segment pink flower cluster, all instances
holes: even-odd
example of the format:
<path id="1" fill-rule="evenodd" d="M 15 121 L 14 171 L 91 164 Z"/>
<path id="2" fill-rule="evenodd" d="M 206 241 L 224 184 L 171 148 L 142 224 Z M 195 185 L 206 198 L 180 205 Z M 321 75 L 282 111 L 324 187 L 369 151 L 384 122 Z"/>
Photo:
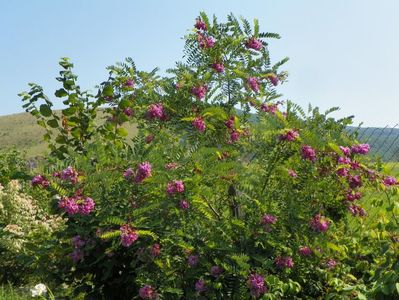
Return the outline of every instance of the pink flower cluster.
<path id="1" fill-rule="evenodd" d="M 46 188 L 48 187 L 50 183 L 49 182 L 44 176 L 40 175 L 37 175 L 33 177 L 31 181 L 32 186 L 40 186 L 44 188 Z"/>
<path id="2" fill-rule="evenodd" d="M 359 154 L 367 154 L 369 152 L 370 148 L 369 144 L 356 144 L 358 145 L 353 145 L 351 148 L 352 153 Z"/>
<path id="3" fill-rule="evenodd" d="M 235 120 L 235 116 L 230 116 L 228 120 L 226 121 L 225 122 L 225 126 L 229 129 L 233 129 Z"/>
<path id="4" fill-rule="evenodd" d="M 190 267 L 194 267 L 198 264 L 199 260 L 199 256 L 197 255 L 190 255 L 187 260 L 188 264 Z"/>
<path id="5" fill-rule="evenodd" d="M 198 34 L 198 40 L 200 48 L 207 49 L 214 47 L 215 43 L 214 39 L 213 38 L 209 36 L 205 36 L 199 33 Z"/>
<path id="6" fill-rule="evenodd" d="M 320 232 L 325 232 L 328 230 L 330 222 L 323 216 L 319 215 L 321 214 L 316 214 L 311 220 L 309 224 L 311 228 L 315 231 Z"/>
<path id="7" fill-rule="evenodd" d="M 301 157 L 306 160 L 308 160 L 314 162 L 316 159 L 316 152 L 312 147 L 308 145 L 303 145 L 301 149 Z"/>
<path id="8" fill-rule="evenodd" d="M 124 247 L 128 247 L 132 245 L 138 238 L 139 236 L 136 230 L 133 229 L 130 225 L 126 224 L 125 224 L 120 227 L 121 239 L 121 243 Z"/>
<path id="9" fill-rule="evenodd" d="M 76 236 L 75 236 L 71 239 L 71 243 L 74 249 L 70 256 L 74 263 L 76 263 L 83 259 L 84 255 L 84 251 L 81 249 L 86 243 L 87 242 L 78 235 Z"/>
<path id="10" fill-rule="evenodd" d="M 261 111 L 275 115 L 277 113 L 278 109 L 278 103 L 272 103 L 270 104 L 266 103 L 262 103 L 261 107 L 260 108 Z"/>
<path id="11" fill-rule="evenodd" d="M 173 181 L 168 183 L 167 188 L 167 192 L 170 196 L 174 194 L 181 193 L 183 193 L 185 189 L 183 181 L 179 180 L 173 180 Z"/>
<path id="12" fill-rule="evenodd" d="M 391 176 L 388 176 L 383 179 L 383 184 L 386 186 L 392 186 L 398 184 L 398 182 L 396 178 Z"/>
<path id="13" fill-rule="evenodd" d="M 161 249 L 161 248 L 160 244 L 156 243 L 151 246 L 150 253 L 152 257 L 156 257 L 160 255 Z"/>
<path id="14" fill-rule="evenodd" d="M 95 207 L 95 203 L 93 199 L 89 197 L 84 197 L 80 195 L 75 195 L 77 196 L 70 197 L 66 197 L 61 199 L 58 204 L 58 207 L 62 209 L 70 215 L 80 214 L 81 215 L 87 215 L 91 213 L 94 209 Z"/>
<path id="15" fill-rule="evenodd" d="M 197 17 L 196 22 L 194 26 L 196 29 L 206 31 L 207 29 L 206 23 L 204 22 L 199 18 L 198 19 Z"/>
<path id="16" fill-rule="evenodd" d="M 200 132 L 204 132 L 206 128 L 206 125 L 204 121 L 201 117 L 196 117 L 192 122 L 193 127 L 197 129 Z"/>
<path id="17" fill-rule="evenodd" d="M 280 135 L 279 138 L 280 140 L 285 141 L 291 142 L 296 140 L 299 136 L 299 132 L 293 129 L 289 129 L 286 133 Z"/>
<path id="18" fill-rule="evenodd" d="M 269 214 L 264 214 L 266 215 L 263 215 L 261 219 L 261 223 L 265 225 L 268 224 L 266 225 L 275 224 L 277 221 L 277 217 L 273 215 Z"/>
<path id="19" fill-rule="evenodd" d="M 340 149 L 345 156 L 350 156 L 351 154 L 351 149 L 349 147 L 339 146 Z"/>
<path id="20" fill-rule="evenodd" d="M 300 255 L 305 256 L 309 256 L 313 254 L 313 252 L 311 248 L 307 246 L 303 246 L 305 247 L 300 247 L 298 251 L 299 251 Z"/>
<path id="21" fill-rule="evenodd" d="M 250 293 L 253 297 L 258 298 L 260 297 L 268 291 L 266 290 L 268 290 L 264 280 L 263 276 L 260 275 L 256 273 L 252 273 L 254 274 L 250 274 L 247 280 L 247 286 L 249 287 L 250 291 Z"/>
<path id="22" fill-rule="evenodd" d="M 361 177 L 360 175 L 355 175 L 353 176 L 349 176 L 347 177 L 350 188 L 355 189 L 353 188 L 357 188 L 361 186 L 362 186 L 362 182 Z"/>
<path id="23" fill-rule="evenodd" d="M 203 279 L 199 279 L 195 284 L 195 290 L 200 293 L 205 292 L 207 289 L 205 281 Z"/>
<path id="24" fill-rule="evenodd" d="M 270 81 L 273 86 L 277 86 L 279 82 L 279 78 L 275 75 L 274 74 L 269 76 L 268 75 L 268 80 Z"/>
<path id="25" fill-rule="evenodd" d="M 134 80 L 131 78 L 130 78 L 126 80 L 124 84 L 125 87 L 129 88 L 133 88 L 134 84 Z"/>
<path id="26" fill-rule="evenodd" d="M 136 183 L 140 183 L 144 181 L 146 178 L 151 177 L 151 173 L 152 169 L 151 164 L 148 162 L 143 162 L 138 165 L 138 169 L 135 177 L 135 181 Z"/>
<path id="27" fill-rule="evenodd" d="M 198 99 L 196 100 L 202 100 L 205 96 L 208 89 L 206 85 L 199 85 L 201 86 L 194 87 L 191 89 L 191 93 Z"/>
<path id="28" fill-rule="evenodd" d="M 362 217 L 367 215 L 365 210 L 361 207 L 353 204 L 351 205 L 349 205 L 348 208 L 349 212 L 354 216 L 355 216 L 359 215 L 358 216 Z"/>
<path id="29" fill-rule="evenodd" d="M 291 177 L 296 178 L 298 176 L 296 172 L 294 170 L 290 169 L 288 171 L 288 175 Z"/>
<path id="30" fill-rule="evenodd" d="M 359 200 L 362 196 L 363 195 L 359 192 L 356 192 L 350 189 L 349 189 L 346 195 L 346 200 L 352 202 L 356 200 Z"/>
<path id="31" fill-rule="evenodd" d="M 78 181 L 78 173 L 73 167 L 69 166 L 68 167 L 60 172 L 57 172 L 53 173 L 53 176 L 65 181 L 69 181 L 74 184 L 76 184 Z"/>
<path id="32" fill-rule="evenodd" d="M 251 49 L 257 50 L 258 51 L 262 49 L 263 48 L 263 44 L 262 43 L 259 39 L 251 38 L 248 40 L 247 40 L 245 44 L 246 48 Z"/>
<path id="33" fill-rule="evenodd" d="M 157 103 L 157 104 L 150 104 L 147 110 L 147 117 L 151 119 L 155 119 L 164 120 L 166 119 L 166 115 L 164 111 L 163 105 L 161 103 Z"/>
<path id="34" fill-rule="evenodd" d="M 145 285 L 139 289 L 139 295 L 141 299 L 148 299 L 153 300 L 158 299 L 158 296 L 156 292 L 154 292 L 153 288 L 149 285 Z"/>
<path id="35" fill-rule="evenodd" d="M 238 141 L 240 137 L 240 133 L 236 130 L 232 130 L 230 133 L 230 138 L 229 143 L 234 143 Z"/>
<path id="36" fill-rule="evenodd" d="M 255 77 L 249 77 L 247 80 L 247 82 L 250 87 L 254 92 L 258 92 L 259 90 L 259 86 L 258 79 Z"/>
<path id="37" fill-rule="evenodd" d="M 210 274 L 215 277 L 217 277 L 215 278 L 219 277 L 221 274 L 222 276 L 223 270 L 221 267 L 217 266 L 212 266 L 210 270 Z"/>
<path id="38" fill-rule="evenodd" d="M 334 259 L 329 259 L 325 262 L 325 266 L 330 270 L 334 269 L 336 267 L 337 263 Z"/>
<path id="39" fill-rule="evenodd" d="M 185 210 L 189 209 L 190 207 L 190 206 L 189 202 L 185 200 L 181 200 L 179 203 L 179 205 L 180 209 Z"/>
<path id="40" fill-rule="evenodd" d="M 165 169 L 169 170 L 173 170 L 179 167 L 179 164 L 174 162 L 171 162 L 164 165 Z"/>
<path id="41" fill-rule="evenodd" d="M 133 115 L 133 111 L 132 108 L 128 107 L 124 109 L 123 112 L 127 117 L 131 117 Z"/>
<path id="42" fill-rule="evenodd" d="M 212 67 L 217 73 L 223 73 L 225 68 L 223 64 L 221 63 L 214 63 L 213 62 Z"/>
<path id="43" fill-rule="evenodd" d="M 293 268 L 294 266 L 294 262 L 292 258 L 293 257 L 287 256 L 279 256 L 275 258 L 275 263 L 277 267 L 282 268 Z"/>

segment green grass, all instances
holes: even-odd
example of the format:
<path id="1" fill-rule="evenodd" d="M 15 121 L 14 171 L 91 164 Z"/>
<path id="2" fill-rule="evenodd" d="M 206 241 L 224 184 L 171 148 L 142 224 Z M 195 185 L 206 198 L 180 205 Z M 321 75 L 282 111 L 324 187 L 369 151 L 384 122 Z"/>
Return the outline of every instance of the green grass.
<path id="1" fill-rule="evenodd" d="M 33 298 L 29 296 L 25 293 L 19 290 L 18 290 L 10 285 L 0 285 L 0 300 L 22 300 L 31 299 Z"/>
<path id="2" fill-rule="evenodd" d="M 44 129 L 37 124 L 35 118 L 28 113 L 22 113 L 5 116 L 0 116 L 0 151 L 14 148 L 22 152 L 26 152 L 27 158 L 33 157 L 42 156 L 48 152 L 47 144 L 43 140 Z M 128 130 L 129 134 L 127 138 L 131 138 L 136 134 L 137 130 L 133 124 L 128 124 L 124 127 Z M 100 112 L 98 119 L 99 123 L 103 122 L 103 114 Z"/>

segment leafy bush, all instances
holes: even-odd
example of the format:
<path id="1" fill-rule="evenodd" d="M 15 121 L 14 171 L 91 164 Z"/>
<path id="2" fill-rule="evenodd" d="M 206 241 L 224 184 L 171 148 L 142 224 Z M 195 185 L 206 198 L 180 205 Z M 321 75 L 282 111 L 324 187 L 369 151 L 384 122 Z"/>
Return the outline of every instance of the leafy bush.
<path id="1" fill-rule="evenodd" d="M 34 177 L 32 182 L 67 220 L 66 227 L 48 250 L 55 259 L 54 278 L 75 287 L 75 294 L 85 292 L 87 299 L 158 299 L 239 299 L 256 298 L 269 299 L 292 298 L 363 298 L 378 295 L 378 280 L 390 283 L 384 294 L 393 295 L 397 292 L 391 288 L 397 277 L 382 268 L 384 264 L 399 269 L 392 261 L 398 250 L 397 240 L 389 238 L 396 220 L 387 221 L 383 236 L 375 240 L 366 235 L 351 236 L 350 218 L 357 217 L 360 224 L 367 213 L 360 205 L 362 195 L 378 189 L 390 195 L 397 192 L 396 179 L 380 174 L 363 155 L 368 153 L 368 145 L 358 144 L 343 130 L 351 121 L 348 117 L 337 121 L 327 115 L 336 108 L 323 114 L 311 106 L 307 113 L 290 101 L 278 101 L 277 85 L 285 81 L 287 74 L 278 70 L 288 59 L 272 64 L 265 40 L 280 37 L 272 33 L 261 33 L 256 19 L 253 28 L 244 18 L 240 21 L 230 14 L 226 23 L 219 23 L 214 16 L 212 23 L 202 12 L 192 32 L 186 36 L 185 61 L 168 70 L 169 76 L 159 77 L 156 69 L 150 72 L 138 71 L 132 60 L 109 67 L 110 77 L 100 84 L 96 96 L 81 91 L 68 59 L 62 59 L 59 79 L 63 86 L 55 93 L 66 105 L 60 116 L 50 108 L 54 104 L 44 95 L 40 86 L 32 84 L 30 93 L 22 93 L 25 108 L 38 118 L 38 123 L 47 130 L 45 135 L 56 158 L 50 158 L 44 174 Z M 137 123 L 138 131 L 131 144 L 125 139 L 127 122 Z M 380 244 L 384 244 L 392 259 L 375 262 L 381 257 Z M 105 122 L 96 123 L 95 118 L 99 109 L 104 110 Z"/>

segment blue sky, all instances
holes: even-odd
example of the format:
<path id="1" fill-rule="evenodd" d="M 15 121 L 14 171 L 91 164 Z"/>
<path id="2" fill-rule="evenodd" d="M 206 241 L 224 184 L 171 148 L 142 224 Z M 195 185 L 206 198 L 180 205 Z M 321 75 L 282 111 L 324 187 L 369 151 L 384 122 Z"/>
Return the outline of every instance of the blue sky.
<path id="1" fill-rule="evenodd" d="M 50 97 L 57 87 L 58 59 L 64 56 L 72 58 L 82 88 L 91 89 L 108 76 L 105 67 L 129 56 L 133 58 L 140 69 L 151 69 L 157 66 L 164 70 L 181 58 L 183 43 L 181 38 L 193 24 L 195 18 L 201 10 L 214 14 L 221 20 L 230 12 L 249 19 L 258 18 L 263 31 L 279 32 L 283 39 L 270 42 L 271 58 L 275 61 L 287 56 L 291 59 L 284 67 L 290 74 L 289 81 L 279 88 L 286 98 L 306 107 L 309 102 L 324 109 L 334 106 L 342 107 L 337 117 L 355 115 L 357 123 L 362 122 L 367 126 L 392 126 L 399 123 L 399 91 L 397 87 L 399 79 L 399 0 L 336 0 L 332 1 L 308 0 L 261 0 L 257 1 L 219 0 L 186 1 L 182 0 L 152 1 L 50 0 L 24 1 L 20 0 L 0 0 L 0 38 L 0 115 L 22 112 L 21 102 L 16 93 L 27 89 L 27 82 L 35 82 L 43 85 Z"/>

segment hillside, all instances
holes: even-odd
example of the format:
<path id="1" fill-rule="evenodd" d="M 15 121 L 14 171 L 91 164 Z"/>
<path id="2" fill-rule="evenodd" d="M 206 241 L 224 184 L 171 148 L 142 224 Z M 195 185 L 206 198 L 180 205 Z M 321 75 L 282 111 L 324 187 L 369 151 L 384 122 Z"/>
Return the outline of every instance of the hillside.
<path id="1" fill-rule="evenodd" d="M 44 154 L 48 150 L 42 138 L 44 131 L 41 127 L 37 125 L 35 120 L 29 113 L 21 113 L 0 117 L 0 150 L 10 149 L 14 147 L 22 151 L 26 151 L 28 157 L 32 157 Z M 368 127 L 358 129 L 358 139 L 363 142 L 367 142 L 371 145 L 372 153 L 382 157 L 386 161 L 399 161 L 399 128 L 380 128 Z M 135 135 L 136 129 L 134 125 L 127 126 L 130 136 Z M 353 132 L 357 129 L 349 126 L 348 131 Z M 99 121 L 102 119 L 100 115 Z"/>
<path id="2" fill-rule="evenodd" d="M 44 129 L 37 124 L 35 118 L 28 113 L 20 113 L 6 116 L 0 116 L 0 151 L 11 149 L 15 147 L 17 149 L 26 153 L 27 157 L 33 157 L 45 154 L 48 149 L 46 144 L 43 140 Z M 127 125 L 126 128 L 129 132 L 129 136 L 133 136 L 136 131 L 136 127 L 133 125 Z M 98 118 L 100 123 L 102 119 L 101 113 Z"/>

